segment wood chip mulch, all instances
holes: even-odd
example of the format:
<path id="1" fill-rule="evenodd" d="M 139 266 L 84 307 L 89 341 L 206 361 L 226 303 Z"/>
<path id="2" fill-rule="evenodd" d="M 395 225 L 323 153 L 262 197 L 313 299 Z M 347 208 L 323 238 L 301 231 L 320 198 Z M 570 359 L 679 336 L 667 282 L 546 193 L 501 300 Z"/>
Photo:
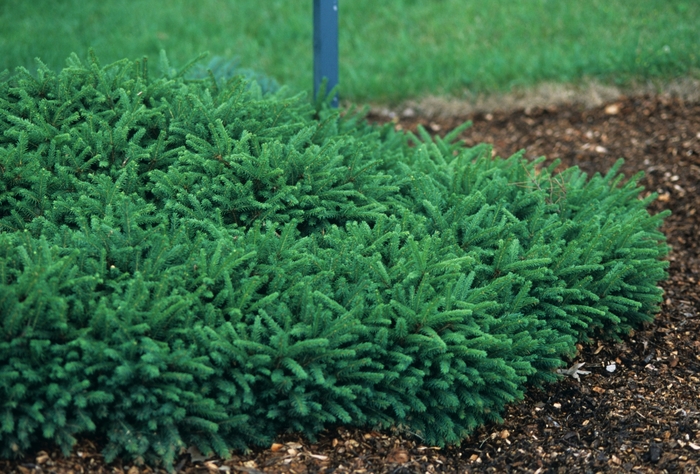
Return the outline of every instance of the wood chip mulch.
<path id="1" fill-rule="evenodd" d="M 466 117 L 436 119 L 418 116 L 412 109 L 389 115 L 369 115 L 374 122 L 395 121 L 395 127 L 413 131 L 419 123 L 434 133 L 442 134 L 468 119 L 475 124 L 461 135 L 468 144 L 493 143 L 496 154 L 504 157 L 524 148 L 528 157 L 562 158 L 564 166 L 577 165 L 588 173 L 606 172 L 619 156 L 627 160 L 623 170 L 628 177 L 643 169 L 645 188 L 660 193 L 651 211 L 673 210 L 663 229 L 673 250 L 670 256 L 670 279 L 662 284 L 666 294 L 662 311 L 654 323 L 628 336 L 622 343 L 601 342 L 581 348 L 576 361 L 592 373 L 577 380 L 570 377 L 543 390 L 527 393 L 525 401 L 508 409 L 504 424 L 484 426 L 459 446 L 441 449 L 423 444 L 409 432 L 384 432 L 339 428 L 323 433 L 315 443 L 291 434 L 280 437 L 272 446 L 245 454 L 234 454 L 229 460 L 206 459 L 193 450 L 183 455 L 176 469 L 183 473 L 387 473 L 394 474 L 456 472 L 590 473 L 603 472 L 659 473 L 700 472 L 700 215 L 700 105 L 664 95 L 628 97 L 592 109 L 574 105 L 476 114 Z M 17 460 L 0 460 L 1 473 L 105 473 L 134 474 L 158 472 L 162 469 L 119 462 L 104 464 L 98 443 L 82 439 L 68 459 L 49 448 Z"/>

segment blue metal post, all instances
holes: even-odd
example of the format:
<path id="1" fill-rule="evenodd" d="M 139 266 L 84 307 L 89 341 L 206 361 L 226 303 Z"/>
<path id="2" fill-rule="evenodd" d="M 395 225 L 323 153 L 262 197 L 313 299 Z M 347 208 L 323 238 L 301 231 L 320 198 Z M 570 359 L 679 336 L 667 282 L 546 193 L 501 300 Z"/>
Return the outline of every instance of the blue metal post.
<path id="1" fill-rule="evenodd" d="M 318 96 L 319 88 L 324 78 L 327 78 L 327 93 L 337 85 L 339 76 L 338 47 L 338 0 L 313 0 L 314 30 L 313 44 L 314 48 L 314 96 Z M 338 98 L 337 93 L 333 98 L 331 103 L 332 107 L 338 107 Z"/>

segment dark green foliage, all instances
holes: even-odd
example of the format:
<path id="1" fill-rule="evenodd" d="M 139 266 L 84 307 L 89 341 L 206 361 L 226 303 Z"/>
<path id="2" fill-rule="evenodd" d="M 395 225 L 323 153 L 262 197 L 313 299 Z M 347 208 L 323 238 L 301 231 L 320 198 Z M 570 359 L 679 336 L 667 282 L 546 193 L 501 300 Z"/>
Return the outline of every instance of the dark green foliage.
<path id="1" fill-rule="evenodd" d="M 60 74 L 40 66 L 36 77 L 21 69 L 0 83 L 0 456 L 24 451 L 46 437 L 67 452 L 77 437 L 92 432 L 106 440 L 105 456 L 172 463 L 182 448 L 195 443 L 202 451 L 226 455 L 230 449 L 268 443 L 276 433 L 293 430 L 312 436 L 330 425 L 403 426 L 433 444 L 457 443 L 482 423 L 499 419 L 506 404 L 522 399 L 524 388 L 556 380 L 556 368 L 575 353 L 575 343 L 596 336 L 616 337 L 653 318 L 662 295 L 656 284 L 665 277 L 667 248 L 658 229 L 664 215 L 649 216 L 634 177 L 624 184 L 616 169 L 589 179 L 575 168 L 560 174 L 520 157 L 493 160 L 487 147 L 466 148 L 453 142 L 459 130 L 444 139 L 407 136 L 366 125 L 359 116 L 310 107 L 302 98 L 268 94 L 242 80 L 184 80 L 188 69 L 149 77 L 147 63 L 123 61 L 102 68 L 94 57 L 83 63 L 74 55 Z"/>

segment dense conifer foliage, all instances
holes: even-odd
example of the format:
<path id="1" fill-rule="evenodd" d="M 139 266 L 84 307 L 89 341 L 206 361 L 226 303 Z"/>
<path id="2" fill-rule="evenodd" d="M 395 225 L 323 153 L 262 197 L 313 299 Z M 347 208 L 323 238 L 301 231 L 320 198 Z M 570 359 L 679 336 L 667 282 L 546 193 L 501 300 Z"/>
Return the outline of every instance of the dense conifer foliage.
<path id="1" fill-rule="evenodd" d="M 94 56 L 83 62 L 74 55 L 58 74 L 41 66 L 35 76 L 21 69 L 0 79 L 0 456 L 11 456 L 47 439 L 69 451 L 77 436 L 90 434 L 104 441 L 105 457 L 157 461 L 169 467 L 182 448 L 191 445 L 225 456 L 229 450 L 270 442 L 274 434 L 293 429 L 310 437 L 332 424 L 403 427 L 431 444 L 456 443 L 485 421 L 498 420 L 506 404 L 519 400 L 527 387 L 557 380 L 556 368 L 575 353 L 575 343 L 594 337 L 615 337 L 652 318 L 662 297 L 657 282 L 665 278 L 667 245 L 658 229 L 664 215 L 650 215 L 635 178 L 625 181 L 615 170 L 589 178 L 574 167 L 560 174 L 517 156 L 492 159 L 489 147 L 466 148 L 453 140 L 457 131 L 440 140 L 367 125 L 360 115 L 338 113 L 281 90 L 265 95 L 259 86 L 236 77 L 225 82 L 213 74 L 199 80 L 186 79 L 189 68 L 174 73 L 163 56 L 162 74 L 153 74 L 146 61 L 123 61 L 102 67 Z"/>

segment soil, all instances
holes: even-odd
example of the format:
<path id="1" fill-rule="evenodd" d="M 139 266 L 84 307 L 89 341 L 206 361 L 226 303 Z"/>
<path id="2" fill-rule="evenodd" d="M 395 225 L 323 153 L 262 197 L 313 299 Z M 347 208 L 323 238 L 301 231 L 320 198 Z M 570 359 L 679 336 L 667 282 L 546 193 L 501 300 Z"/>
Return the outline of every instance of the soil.
<path id="1" fill-rule="evenodd" d="M 394 122 L 397 129 L 414 130 L 420 124 L 432 133 L 443 134 L 469 119 L 474 124 L 460 136 L 469 145 L 490 142 L 498 156 L 508 156 L 523 148 L 527 157 L 561 158 L 563 166 L 578 166 L 589 174 L 606 172 L 619 156 L 627 159 L 622 171 L 628 176 L 644 170 L 643 187 L 660 195 L 650 208 L 655 213 L 667 208 L 673 211 L 663 227 L 671 246 L 669 279 L 661 284 L 666 298 L 654 323 L 631 334 L 620 343 L 601 342 L 581 347 L 576 361 L 591 373 L 576 379 L 569 377 L 543 390 L 527 393 L 525 401 L 508 409 L 503 424 L 483 426 L 459 446 L 441 449 L 423 445 L 419 439 L 406 432 L 381 432 L 342 428 L 327 431 L 313 443 L 292 434 L 283 436 L 270 447 L 227 459 L 201 459 L 196 453 L 184 454 L 176 468 L 183 473 L 233 472 L 258 473 L 379 473 L 488 472 L 561 473 L 630 472 L 653 473 L 700 472 L 700 243 L 700 101 L 665 95 L 624 96 L 592 108 L 574 103 L 500 111 L 482 111 L 460 116 L 420 115 L 413 109 L 370 113 L 371 122 Z M 31 472 L 75 473 L 100 472 L 137 474 L 159 470 L 117 462 L 106 466 L 95 443 L 82 439 L 68 459 L 51 450 L 34 453 L 19 461 L 0 461 L 0 472 L 27 474 Z"/>

